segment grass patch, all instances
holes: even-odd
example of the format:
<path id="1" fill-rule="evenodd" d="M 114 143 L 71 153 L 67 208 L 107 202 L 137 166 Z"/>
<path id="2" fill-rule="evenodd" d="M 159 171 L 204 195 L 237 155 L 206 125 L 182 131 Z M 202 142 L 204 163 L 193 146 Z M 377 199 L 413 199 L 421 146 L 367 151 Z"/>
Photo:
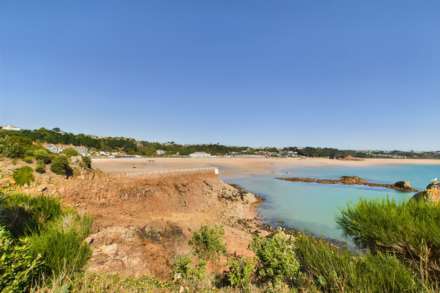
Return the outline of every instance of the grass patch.
<path id="1" fill-rule="evenodd" d="M 69 273 L 79 271 L 86 263 L 91 254 L 91 252 L 88 246 L 78 234 L 74 230 L 66 231 L 61 231 L 53 227 L 51 227 L 39 234 L 33 235 L 29 237 L 30 249 L 34 256 L 41 255 L 45 262 L 46 271 L 49 275 L 58 274 L 64 270 Z"/>
<path id="2" fill-rule="evenodd" d="M 24 235 L 40 231 L 49 222 L 61 216 L 62 212 L 61 206 L 58 200 L 44 196 L 39 196 L 33 197 L 21 194 L 8 194 L 0 193 L 0 224 L 7 228 L 11 232 L 14 237 L 18 237 Z"/>
<path id="3" fill-rule="evenodd" d="M 307 236 L 300 236 L 296 242 L 296 252 L 301 264 L 301 271 L 314 282 L 314 285 L 321 290 L 327 292 L 421 292 L 422 288 L 419 283 L 414 273 L 410 270 L 395 257 L 391 255 L 384 254 L 355 256 L 346 250 L 336 248 L 324 241 L 311 238 Z"/>
<path id="4" fill-rule="evenodd" d="M 98 292 L 104 292 L 117 293 L 121 292 L 130 293 L 153 292 L 177 292 L 179 288 L 173 288 L 173 285 L 168 283 L 162 282 L 150 277 L 124 277 L 113 274 L 78 273 L 72 276 L 71 274 L 63 273 L 52 279 L 51 282 L 39 287 L 32 289 L 31 292 L 47 293 L 56 292 L 75 292 L 79 293 Z"/>

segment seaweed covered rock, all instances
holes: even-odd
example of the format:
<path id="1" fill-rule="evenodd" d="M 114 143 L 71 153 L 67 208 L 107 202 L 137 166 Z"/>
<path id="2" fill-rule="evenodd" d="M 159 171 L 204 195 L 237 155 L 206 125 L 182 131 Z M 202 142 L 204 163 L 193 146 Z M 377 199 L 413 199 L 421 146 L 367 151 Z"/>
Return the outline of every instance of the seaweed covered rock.
<path id="1" fill-rule="evenodd" d="M 402 190 L 409 190 L 409 191 L 413 189 L 413 188 L 410 182 L 408 181 L 399 181 L 395 183 L 394 182 L 394 187 Z"/>
<path id="2" fill-rule="evenodd" d="M 436 179 L 435 179 L 425 188 L 427 189 L 416 194 L 411 198 L 414 200 L 423 200 L 436 203 L 440 202 L 440 182 Z"/>

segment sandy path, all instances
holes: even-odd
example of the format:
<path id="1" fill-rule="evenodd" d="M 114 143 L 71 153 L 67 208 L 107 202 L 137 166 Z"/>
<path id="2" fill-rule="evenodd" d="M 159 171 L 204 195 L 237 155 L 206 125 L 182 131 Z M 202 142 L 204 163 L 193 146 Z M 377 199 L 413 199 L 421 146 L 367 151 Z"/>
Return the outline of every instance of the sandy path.
<path id="1" fill-rule="evenodd" d="M 93 162 L 94 167 L 109 173 L 124 173 L 130 175 L 146 173 L 157 171 L 170 170 L 175 170 L 187 168 L 198 168 L 215 167 L 219 168 L 222 177 L 235 177 L 265 174 L 274 174 L 283 169 L 301 167 L 338 166 L 362 166 L 383 165 L 406 164 L 440 164 L 440 160 L 389 159 L 368 159 L 360 161 L 352 161 L 332 160 L 324 158 L 309 158 L 305 159 L 295 158 L 229 158 L 219 157 L 217 158 L 140 158 L 128 159 L 124 158 L 118 159 L 94 159 Z"/>

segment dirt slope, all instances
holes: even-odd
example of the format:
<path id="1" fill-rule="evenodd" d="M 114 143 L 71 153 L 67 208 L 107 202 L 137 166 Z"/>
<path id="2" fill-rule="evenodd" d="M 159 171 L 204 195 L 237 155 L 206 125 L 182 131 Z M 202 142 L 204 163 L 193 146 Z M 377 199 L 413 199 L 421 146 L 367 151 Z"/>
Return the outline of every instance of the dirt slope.
<path id="1" fill-rule="evenodd" d="M 250 231 L 255 230 L 257 225 L 255 207 L 257 200 L 252 194 L 248 194 L 222 182 L 217 176 L 208 173 L 192 174 L 184 174 L 150 177 L 129 177 L 113 176 L 97 172 L 80 176 L 74 179 L 52 183 L 50 192 L 61 195 L 65 203 L 91 215 L 94 219 L 94 233 L 89 238 L 94 253 L 88 267 L 89 271 L 118 273 L 128 275 L 139 275 L 148 274 L 164 279 L 170 277 L 170 266 L 175 256 L 189 252 L 188 241 L 195 230 L 206 224 L 224 225 L 228 254 L 236 253 L 240 255 L 251 255 L 248 246 L 252 237 Z M 222 270 L 220 265 L 214 270 Z"/>

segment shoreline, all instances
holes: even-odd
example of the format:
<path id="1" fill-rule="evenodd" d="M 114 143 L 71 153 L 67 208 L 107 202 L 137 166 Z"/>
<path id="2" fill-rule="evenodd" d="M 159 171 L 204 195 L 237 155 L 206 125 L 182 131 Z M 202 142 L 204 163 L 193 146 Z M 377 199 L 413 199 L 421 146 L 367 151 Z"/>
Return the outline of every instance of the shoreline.
<path id="1" fill-rule="evenodd" d="M 352 161 L 346 160 L 337 160 L 325 158 L 229 158 L 221 157 L 199 158 L 149 158 L 114 158 L 110 159 L 104 158 L 93 159 L 93 163 L 94 167 L 110 174 L 145 175 L 159 171 L 168 171 L 192 168 L 219 168 L 222 179 L 264 175 L 279 175 L 282 170 L 309 167 L 323 167 L 330 166 L 341 167 L 345 166 L 350 167 L 363 167 L 387 165 L 440 165 L 440 160 L 432 159 L 368 159 Z"/>

